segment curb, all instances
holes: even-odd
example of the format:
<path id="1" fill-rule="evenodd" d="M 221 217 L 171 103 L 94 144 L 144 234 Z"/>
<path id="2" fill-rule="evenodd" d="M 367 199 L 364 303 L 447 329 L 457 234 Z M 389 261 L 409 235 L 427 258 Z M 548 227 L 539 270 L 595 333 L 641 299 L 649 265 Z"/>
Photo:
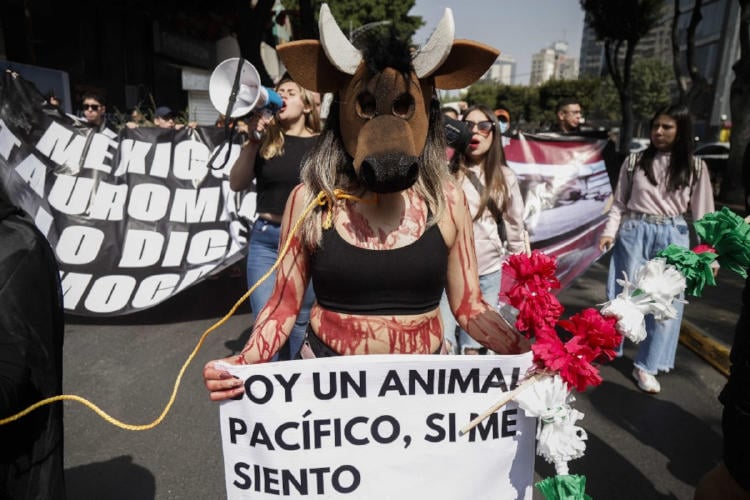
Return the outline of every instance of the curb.
<path id="1" fill-rule="evenodd" d="M 683 319 L 681 324 L 680 337 L 680 342 L 698 355 L 721 373 L 728 377 L 730 372 L 730 363 L 729 358 L 730 348 L 725 344 L 708 335 L 700 328 L 690 321 Z"/>

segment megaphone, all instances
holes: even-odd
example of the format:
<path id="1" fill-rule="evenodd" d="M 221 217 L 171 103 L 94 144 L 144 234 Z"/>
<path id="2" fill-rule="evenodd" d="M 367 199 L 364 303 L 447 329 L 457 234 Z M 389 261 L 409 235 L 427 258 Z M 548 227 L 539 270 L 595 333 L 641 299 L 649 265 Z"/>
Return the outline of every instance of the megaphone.
<path id="1" fill-rule="evenodd" d="M 260 77 L 258 71 L 249 61 L 239 58 L 231 58 L 221 62 L 214 70 L 209 81 L 209 95 L 211 102 L 218 112 L 232 118 L 244 116 L 257 108 L 267 108 L 274 111 L 283 106 L 282 98 L 274 91 L 260 85 Z"/>

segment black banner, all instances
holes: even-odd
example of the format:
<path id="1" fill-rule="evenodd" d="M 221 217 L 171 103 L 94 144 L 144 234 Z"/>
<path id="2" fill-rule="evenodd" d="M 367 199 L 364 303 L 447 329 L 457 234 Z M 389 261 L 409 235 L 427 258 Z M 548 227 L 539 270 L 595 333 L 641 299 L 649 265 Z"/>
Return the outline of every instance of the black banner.
<path id="1" fill-rule="evenodd" d="M 105 316 L 125 314 L 153 306 L 242 258 L 246 247 L 246 221 L 255 214 L 255 192 L 236 194 L 229 189 L 228 173 L 240 150 L 239 139 L 230 145 L 224 142 L 224 130 L 214 127 L 184 128 L 180 130 L 153 128 L 124 129 L 118 133 L 108 130 L 101 133 L 84 123 L 44 104 L 42 96 L 30 83 L 5 73 L 0 84 L 0 178 L 14 203 L 29 213 L 46 236 L 58 257 L 66 312 L 88 316 Z"/>

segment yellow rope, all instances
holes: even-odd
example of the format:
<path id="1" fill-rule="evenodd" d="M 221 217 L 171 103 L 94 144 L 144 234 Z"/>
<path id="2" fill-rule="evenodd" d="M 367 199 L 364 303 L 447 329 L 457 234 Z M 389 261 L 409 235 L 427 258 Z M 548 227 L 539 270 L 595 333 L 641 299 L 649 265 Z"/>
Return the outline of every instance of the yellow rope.
<path id="1" fill-rule="evenodd" d="M 89 408 L 109 423 L 126 430 L 139 431 L 152 429 L 162 422 L 173 405 L 184 373 L 197 354 L 208 335 L 221 326 L 231 317 L 252 292 L 278 268 L 282 259 L 288 250 L 292 239 L 304 219 L 315 206 L 327 206 L 327 220 L 332 220 L 333 202 L 322 190 L 315 199 L 308 205 L 292 227 L 275 263 L 233 306 L 225 316 L 204 331 L 193 350 L 182 366 L 176 378 L 170 398 L 160 415 L 151 423 L 140 425 L 128 424 L 107 414 L 96 405 L 85 398 L 75 395 L 59 395 L 47 398 L 35 403 L 15 414 L 0 420 L 0 426 L 16 421 L 42 406 L 63 400 L 76 401 Z M 336 189 L 333 194 L 337 198 L 365 201 Z"/>

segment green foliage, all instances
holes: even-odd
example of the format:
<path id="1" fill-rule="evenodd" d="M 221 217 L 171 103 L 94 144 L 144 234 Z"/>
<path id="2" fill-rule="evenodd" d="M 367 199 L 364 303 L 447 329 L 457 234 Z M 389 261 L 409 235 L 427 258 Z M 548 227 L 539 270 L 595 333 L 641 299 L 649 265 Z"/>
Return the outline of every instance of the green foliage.
<path id="1" fill-rule="evenodd" d="M 638 59 L 633 65 L 632 71 L 633 111 L 635 121 L 649 120 L 657 109 L 670 104 L 671 98 L 668 84 L 673 78 L 671 68 L 656 58 Z"/>
<path id="2" fill-rule="evenodd" d="M 664 0 L 580 0 L 581 6 L 588 15 L 587 20 L 595 31 L 599 40 L 624 41 L 635 43 L 652 30 L 659 21 L 665 4 Z"/>
<path id="3" fill-rule="evenodd" d="M 408 12 L 415 6 L 415 0 L 327 0 L 328 4 L 334 17 L 344 33 L 348 35 L 356 35 L 366 29 L 380 29 L 387 25 L 382 21 L 391 21 L 387 26 L 392 25 L 399 36 L 410 40 L 417 29 L 424 25 L 424 20 L 419 16 L 409 16 Z M 282 0 L 284 7 L 292 11 L 298 11 L 300 0 Z M 315 15 L 315 25 L 317 26 L 318 13 L 323 0 L 308 0 Z"/>

